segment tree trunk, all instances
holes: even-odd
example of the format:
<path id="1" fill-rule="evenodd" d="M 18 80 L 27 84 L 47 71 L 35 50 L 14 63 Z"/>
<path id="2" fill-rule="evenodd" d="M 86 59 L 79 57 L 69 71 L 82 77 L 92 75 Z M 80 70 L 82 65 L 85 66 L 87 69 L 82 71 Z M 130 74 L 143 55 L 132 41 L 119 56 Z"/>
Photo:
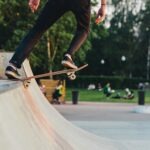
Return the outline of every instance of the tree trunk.
<path id="1" fill-rule="evenodd" d="M 49 62 L 48 60 L 49 64 L 49 72 L 52 72 L 53 68 L 53 65 L 51 53 L 51 47 L 50 43 L 51 45 L 49 35 L 49 31 L 47 31 L 47 48 L 48 56 Z M 53 76 L 51 74 L 49 78 L 52 79 L 53 79 Z"/>

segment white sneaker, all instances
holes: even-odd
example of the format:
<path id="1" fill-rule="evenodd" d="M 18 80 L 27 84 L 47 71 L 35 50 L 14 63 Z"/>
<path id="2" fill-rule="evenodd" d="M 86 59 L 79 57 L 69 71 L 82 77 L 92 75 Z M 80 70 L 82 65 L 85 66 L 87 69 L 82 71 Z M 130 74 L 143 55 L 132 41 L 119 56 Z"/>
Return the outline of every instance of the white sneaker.
<path id="1" fill-rule="evenodd" d="M 73 69 L 77 69 L 78 68 L 74 63 L 70 55 L 68 54 L 67 53 L 64 57 L 64 58 L 61 63 L 62 65 L 68 68 Z"/>

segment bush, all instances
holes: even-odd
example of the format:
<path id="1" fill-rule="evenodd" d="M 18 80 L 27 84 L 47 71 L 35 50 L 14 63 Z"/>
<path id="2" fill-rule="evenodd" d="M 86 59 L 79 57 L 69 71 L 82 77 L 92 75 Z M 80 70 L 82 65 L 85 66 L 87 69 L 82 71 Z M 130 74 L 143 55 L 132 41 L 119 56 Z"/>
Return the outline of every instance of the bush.
<path id="1" fill-rule="evenodd" d="M 66 83 L 68 87 L 77 88 L 87 88 L 90 83 L 91 85 L 91 83 L 96 85 L 97 87 L 99 82 L 102 86 L 102 87 L 108 83 L 110 83 L 112 88 L 117 89 L 123 89 L 128 87 L 129 88 L 133 89 L 137 89 L 140 82 L 144 83 L 145 82 L 149 82 L 149 81 L 139 78 L 127 78 L 118 76 L 112 77 L 114 76 L 77 76 L 76 80 L 72 81 L 69 80 L 68 79 Z"/>

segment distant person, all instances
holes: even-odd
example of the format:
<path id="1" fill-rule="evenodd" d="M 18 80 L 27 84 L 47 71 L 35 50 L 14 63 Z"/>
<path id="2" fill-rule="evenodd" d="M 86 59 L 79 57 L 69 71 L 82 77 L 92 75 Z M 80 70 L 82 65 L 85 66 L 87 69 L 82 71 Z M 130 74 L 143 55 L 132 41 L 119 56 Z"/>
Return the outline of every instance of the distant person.
<path id="1" fill-rule="evenodd" d="M 122 97 L 125 99 L 133 99 L 134 97 L 134 92 L 128 88 L 126 88 L 125 91 L 126 94 Z"/>
<path id="2" fill-rule="evenodd" d="M 96 88 L 95 85 L 96 84 L 89 84 L 87 89 L 90 90 L 94 90 Z"/>
<path id="3" fill-rule="evenodd" d="M 39 83 L 39 87 L 42 93 L 46 96 L 46 86 L 44 85 L 40 82 Z"/>
<path id="4" fill-rule="evenodd" d="M 10 58 L 9 64 L 6 69 L 5 73 L 7 77 L 13 79 L 11 78 L 19 79 L 21 78 L 19 73 L 18 73 L 17 69 L 20 68 L 25 59 L 29 56 L 33 48 L 38 41 L 46 30 L 50 27 L 62 16 L 68 11 L 72 11 L 75 16 L 77 23 L 76 27 L 76 31 L 72 40 L 62 60 L 61 64 L 66 67 L 69 68 L 77 68 L 72 59 L 73 54 L 77 51 L 84 42 L 86 39 L 89 32 L 90 22 L 90 12 L 91 4 L 90 0 L 48 0 L 38 18 L 34 26 L 33 27 L 26 35 L 20 43 L 16 49 L 15 53 L 11 59 Z M 106 13 L 106 0 L 100 0 L 101 4 L 101 8 L 98 11 L 97 16 L 95 21 L 97 25 L 98 24 L 100 23 L 105 19 Z M 40 2 L 40 0 L 29 0 L 29 6 L 32 12 L 34 12 L 38 9 Z"/>
<path id="5" fill-rule="evenodd" d="M 144 89 L 144 85 L 141 81 L 138 85 L 138 89 L 143 90 Z"/>
<path id="6" fill-rule="evenodd" d="M 59 98 L 62 96 L 63 92 L 63 86 L 62 81 L 59 81 L 57 87 L 55 89 L 54 93 L 52 95 L 52 99 L 53 97 L 52 102 L 53 103 L 60 104 L 60 102 Z"/>
<path id="7" fill-rule="evenodd" d="M 104 94 L 108 97 L 113 93 L 115 92 L 115 91 L 111 89 L 110 83 L 108 83 L 104 86 L 103 90 Z"/>
<path id="8" fill-rule="evenodd" d="M 97 86 L 98 90 L 98 91 L 102 91 L 102 88 L 101 83 L 98 83 L 98 88 Z"/>

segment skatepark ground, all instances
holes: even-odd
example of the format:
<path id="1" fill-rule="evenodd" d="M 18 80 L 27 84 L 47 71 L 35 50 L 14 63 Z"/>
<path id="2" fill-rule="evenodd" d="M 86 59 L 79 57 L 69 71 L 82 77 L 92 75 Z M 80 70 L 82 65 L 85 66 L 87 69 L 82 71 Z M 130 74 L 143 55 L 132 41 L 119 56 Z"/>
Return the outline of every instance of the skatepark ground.
<path id="1" fill-rule="evenodd" d="M 137 110 L 149 109 L 149 106 L 139 106 L 135 104 L 103 103 L 81 102 L 80 101 L 77 105 L 73 105 L 69 102 L 65 103 L 67 104 L 61 105 L 54 105 L 55 108 L 68 120 L 77 126 L 92 133 L 101 137 L 108 138 L 116 141 L 117 143 L 125 146 L 127 150 L 146 150 L 150 149 L 150 116 L 149 112 L 140 111 L 142 112 L 137 113 Z"/>

